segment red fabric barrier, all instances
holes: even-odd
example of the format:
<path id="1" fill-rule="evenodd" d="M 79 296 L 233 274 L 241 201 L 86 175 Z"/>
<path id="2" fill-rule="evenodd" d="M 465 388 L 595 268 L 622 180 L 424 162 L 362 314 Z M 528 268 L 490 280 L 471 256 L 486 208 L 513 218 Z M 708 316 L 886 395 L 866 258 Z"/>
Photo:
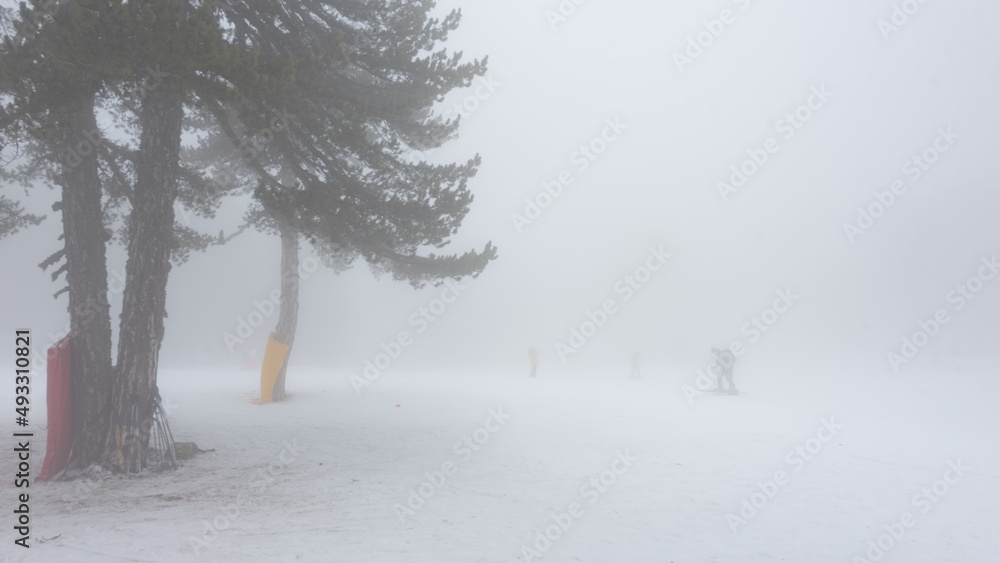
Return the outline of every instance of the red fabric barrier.
<path id="1" fill-rule="evenodd" d="M 70 348 L 69 335 L 48 350 L 47 371 L 47 392 L 48 426 L 46 455 L 37 481 L 46 481 L 59 473 L 67 466 L 72 442 L 71 383 Z"/>

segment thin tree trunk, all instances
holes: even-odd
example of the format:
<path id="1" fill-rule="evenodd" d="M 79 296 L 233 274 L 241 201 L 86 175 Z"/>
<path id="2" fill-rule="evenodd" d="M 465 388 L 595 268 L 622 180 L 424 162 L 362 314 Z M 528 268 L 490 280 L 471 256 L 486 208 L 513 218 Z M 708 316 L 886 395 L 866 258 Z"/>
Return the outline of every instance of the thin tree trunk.
<path id="1" fill-rule="evenodd" d="M 111 387 L 111 333 L 106 260 L 106 243 L 108 236 L 103 223 L 101 184 L 98 171 L 97 153 L 100 137 L 94 112 L 94 96 L 91 92 L 68 115 L 61 176 L 62 198 L 61 206 L 66 260 L 71 335 L 70 350 L 70 363 L 72 371 L 72 412 L 74 432 L 71 462 L 75 467 L 83 468 L 100 461 L 107 430 L 107 418 Z"/>
<path id="2" fill-rule="evenodd" d="M 166 312 L 166 289 L 174 240 L 173 227 L 184 97 L 174 83 L 164 82 L 147 94 L 143 102 L 140 119 L 142 128 L 136 172 L 137 177 L 129 220 L 128 255 L 116 370 L 114 375 L 111 417 L 105 461 L 114 472 L 141 472 L 153 419 L 153 408 L 158 395 L 156 380 L 159 352 L 163 337 Z"/>
<path id="3" fill-rule="evenodd" d="M 280 401 L 286 399 L 285 385 L 287 368 L 292 351 L 297 327 L 297 318 L 299 303 L 299 253 L 298 233 L 286 223 L 282 221 L 279 228 L 282 246 L 281 261 L 281 292 L 279 318 L 275 332 L 275 338 L 288 346 L 288 352 L 283 365 L 277 377 L 273 392 L 273 401 Z"/>

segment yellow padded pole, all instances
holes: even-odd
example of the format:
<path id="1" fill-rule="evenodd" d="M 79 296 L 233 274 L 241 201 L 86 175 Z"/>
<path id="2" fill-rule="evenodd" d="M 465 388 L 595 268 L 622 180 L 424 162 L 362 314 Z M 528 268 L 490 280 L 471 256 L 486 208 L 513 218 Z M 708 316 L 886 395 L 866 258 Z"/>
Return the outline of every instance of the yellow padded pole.
<path id="1" fill-rule="evenodd" d="M 272 331 L 269 336 L 262 364 L 261 377 L 261 383 L 260 404 L 272 403 L 274 386 L 279 373 L 285 361 L 289 348 L 287 345 L 275 339 L 275 335 Z"/>

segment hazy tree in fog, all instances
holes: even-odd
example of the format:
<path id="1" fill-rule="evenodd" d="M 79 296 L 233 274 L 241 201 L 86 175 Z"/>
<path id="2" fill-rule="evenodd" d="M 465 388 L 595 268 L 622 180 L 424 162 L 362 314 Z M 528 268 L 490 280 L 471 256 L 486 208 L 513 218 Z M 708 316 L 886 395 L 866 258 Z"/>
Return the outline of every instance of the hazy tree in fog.
<path id="1" fill-rule="evenodd" d="M 286 2 L 275 0 L 259 5 L 226 4 L 220 5 L 236 44 L 259 47 L 261 69 L 296 70 L 281 86 L 258 89 L 236 83 L 244 97 L 236 111 L 219 103 L 215 115 L 234 146 L 267 125 L 255 116 L 274 114 L 277 108 L 291 108 L 294 114 L 258 148 L 250 152 L 248 163 L 258 183 L 249 221 L 282 237 L 281 306 L 275 338 L 291 347 L 294 343 L 298 304 L 298 241 L 303 236 L 327 265 L 343 270 L 359 256 L 377 273 L 387 272 L 418 287 L 427 282 L 478 274 L 497 253 L 490 243 L 479 252 L 440 256 L 426 249 L 444 247 L 458 229 L 473 199 L 466 182 L 476 173 L 479 156 L 463 164 L 434 165 L 409 159 L 408 153 L 438 146 L 455 134 L 459 120 L 445 121 L 431 113 L 431 106 L 454 88 L 465 86 L 485 71 L 485 61 L 461 62 L 461 54 L 451 54 L 438 46 L 461 21 L 457 10 L 441 20 L 430 17 L 435 2 L 357 1 Z M 283 399 L 287 358 L 275 387 L 274 399 Z M 242 138 L 231 124 L 235 121 L 250 128 Z"/>
<path id="2" fill-rule="evenodd" d="M 17 171 L 25 181 L 44 173 L 64 190 L 58 207 L 63 213 L 65 248 L 46 260 L 45 265 L 66 261 L 55 273 L 66 272 L 70 299 L 76 426 L 73 463 L 84 466 L 97 460 L 116 471 L 140 471 L 146 450 L 157 394 L 155 380 L 165 312 L 165 292 L 171 261 L 182 260 L 191 247 L 206 246 L 206 239 L 174 223 L 174 205 L 178 200 L 203 211 L 212 199 L 193 195 L 203 184 L 194 173 L 179 169 L 178 158 L 185 103 L 195 108 L 204 96 L 223 98 L 232 90 L 217 78 L 220 67 L 233 74 L 241 65 L 240 52 L 227 51 L 212 8 L 168 1 L 124 4 L 111 0 L 56 5 L 37 2 L 23 8 L 0 53 L 11 103 L 6 107 L 4 132 L 31 140 L 30 159 Z M 130 211 L 121 237 L 129 250 L 116 370 L 112 373 L 105 248 L 109 210 L 126 203 Z M 98 129 L 94 114 L 101 102 L 127 134 L 138 137 L 135 146 L 114 144 Z M 102 209 L 102 180 L 106 198 Z"/>
<path id="3" fill-rule="evenodd" d="M 220 195 L 233 187 L 216 183 L 213 169 L 181 166 L 181 135 L 186 123 L 195 129 L 217 130 L 235 146 L 273 126 L 272 116 L 281 107 L 297 111 L 256 154 L 240 155 L 251 171 L 256 204 L 246 215 L 249 223 L 282 235 L 282 307 L 276 334 L 291 346 L 298 314 L 298 239 L 308 239 L 326 265 L 343 269 L 359 256 L 377 273 L 387 272 L 414 285 L 478 274 L 496 254 L 491 243 L 479 252 L 440 256 L 428 250 L 446 246 L 473 202 L 467 186 L 479 163 L 478 157 L 460 165 L 433 165 L 408 159 L 411 150 L 435 147 L 454 135 L 458 124 L 432 115 L 431 104 L 485 71 L 485 61 L 464 62 L 436 46 L 460 21 L 457 11 L 440 20 L 428 17 L 434 2 L 340 2 L 195 5 L 166 0 L 125 4 L 109 0 L 55 6 L 33 3 L 22 8 L 15 38 L 7 37 L 2 51 L 4 112 L 0 117 L 2 140 L 29 140 L 30 156 L 17 171 L 23 181 L 43 175 L 61 187 L 65 248 L 45 261 L 67 275 L 74 349 L 75 412 L 79 423 L 74 445 L 74 464 L 100 463 L 118 473 L 142 470 L 157 396 L 156 375 L 171 262 L 210 242 L 174 220 L 176 202 L 210 217 Z M 129 209 L 121 234 L 128 256 L 116 369 L 112 370 L 105 250 L 111 220 Z M 0 211 L 9 230 L 37 221 L 5 198 Z M 112 140 L 97 127 L 96 110 L 109 110 L 118 129 L 135 143 Z"/>
<path id="4" fill-rule="evenodd" d="M 106 245 L 109 235 L 104 223 L 98 154 L 101 136 L 95 117 L 97 96 L 107 80 L 118 76 L 124 60 L 101 38 L 117 31 L 120 15 L 106 6 L 90 9 L 77 5 L 52 10 L 38 2 L 22 6 L 15 25 L 5 27 L 8 33 L 0 51 L 1 89 L 10 97 L 0 121 L 7 136 L 25 144 L 22 165 L 6 171 L 13 178 L 25 184 L 41 179 L 61 187 L 61 199 L 53 207 L 62 214 L 63 247 L 41 263 L 45 267 L 61 263 L 51 277 L 64 274 L 67 285 L 55 294 L 68 293 L 71 334 L 70 355 L 74 373 L 72 405 L 74 425 L 74 463 L 85 467 L 99 460 L 105 442 L 111 385 L 111 330 L 107 294 Z"/>

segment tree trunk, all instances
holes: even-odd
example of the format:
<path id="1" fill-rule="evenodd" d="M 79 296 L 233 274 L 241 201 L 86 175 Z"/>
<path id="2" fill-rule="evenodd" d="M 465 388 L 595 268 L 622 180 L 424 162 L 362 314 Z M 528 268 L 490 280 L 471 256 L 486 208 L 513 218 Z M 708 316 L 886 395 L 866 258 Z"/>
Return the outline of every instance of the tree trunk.
<path id="1" fill-rule="evenodd" d="M 276 379 L 273 394 L 273 401 L 277 402 L 286 399 L 285 385 L 287 368 L 292 351 L 297 327 L 297 318 L 299 303 L 299 255 L 298 233 L 283 220 L 279 228 L 282 246 L 281 261 L 281 292 L 279 318 L 275 332 L 275 338 L 288 346 L 288 352 L 283 365 Z"/>
<path id="2" fill-rule="evenodd" d="M 70 462 L 76 467 L 84 468 L 100 461 L 107 430 L 107 418 L 111 387 L 111 333 L 106 260 L 106 243 L 108 236 L 103 224 L 102 191 L 98 170 L 97 152 L 100 136 L 94 112 L 94 96 L 92 92 L 68 113 L 66 124 L 67 135 L 61 151 L 63 158 L 60 182 L 62 189 L 61 205 L 66 261 L 71 334 L 70 361 L 72 372 L 72 416 L 74 429 L 73 444 Z"/>
<path id="3" fill-rule="evenodd" d="M 141 132 L 132 209 L 129 219 L 128 255 L 116 370 L 114 376 L 111 416 L 105 462 L 114 472 L 136 473 L 142 471 L 153 422 L 153 409 L 158 396 L 156 381 L 158 358 L 164 332 L 163 321 L 166 315 L 166 290 L 174 241 L 173 228 L 183 110 L 183 95 L 174 83 L 167 81 L 145 95 L 140 116 Z"/>

